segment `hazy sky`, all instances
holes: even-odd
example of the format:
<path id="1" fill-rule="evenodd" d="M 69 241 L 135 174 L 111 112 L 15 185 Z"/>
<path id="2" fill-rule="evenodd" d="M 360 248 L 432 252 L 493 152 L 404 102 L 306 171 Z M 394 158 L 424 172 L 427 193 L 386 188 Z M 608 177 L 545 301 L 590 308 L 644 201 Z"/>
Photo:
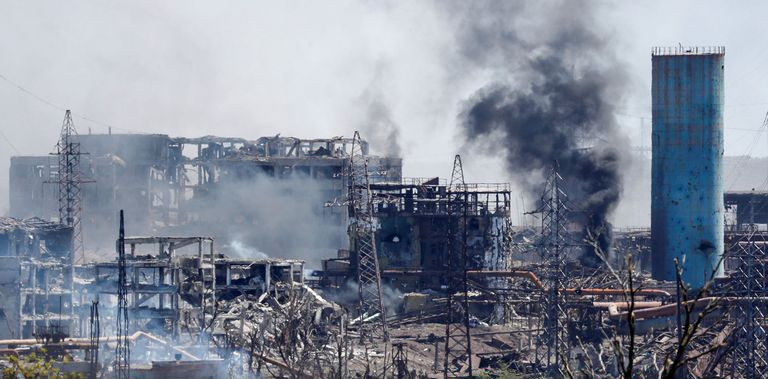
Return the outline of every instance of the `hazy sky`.
<path id="1" fill-rule="evenodd" d="M 349 135 L 369 122 L 371 98 L 386 108 L 391 122 L 398 127 L 405 176 L 449 176 L 453 156 L 461 147 L 456 120 L 463 101 L 486 82 L 489 74 L 482 70 L 457 70 L 456 23 L 463 15 L 448 14 L 440 2 L 420 1 L 276 1 L 272 2 L 128 1 L 0 1 L 0 76 L 0 129 L 0 215 L 8 210 L 8 158 L 13 155 L 38 155 L 53 152 L 65 108 L 73 109 L 79 133 L 104 133 L 111 124 L 114 132 L 159 133 L 181 136 L 219 135 L 252 138 L 277 134 L 307 137 Z M 604 36 L 625 63 L 631 78 L 626 86 L 626 102 L 617 112 L 622 129 L 639 146 L 641 117 L 650 131 L 650 51 L 652 46 L 726 45 L 726 155 L 768 155 L 768 133 L 759 130 L 768 109 L 768 33 L 767 2 L 663 1 L 602 1 L 588 3 L 597 6 Z M 468 181 L 513 181 L 495 160 L 463 154 Z M 526 13 L 531 24 L 548 18 Z M 17 88 L 10 81 L 35 94 L 39 99 Z"/>

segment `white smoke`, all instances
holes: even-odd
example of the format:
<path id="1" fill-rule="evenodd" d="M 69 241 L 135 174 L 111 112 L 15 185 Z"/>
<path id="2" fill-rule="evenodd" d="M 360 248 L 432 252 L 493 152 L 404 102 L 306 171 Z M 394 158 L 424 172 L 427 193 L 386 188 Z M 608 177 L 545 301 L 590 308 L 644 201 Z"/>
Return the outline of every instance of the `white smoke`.
<path id="1" fill-rule="evenodd" d="M 250 246 L 246 244 L 239 240 L 232 240 L 227 247 L 226 252 L 229 257 L 238 258 L 263 259 L 269 258 L 269 255 L 255 247 Z"/>

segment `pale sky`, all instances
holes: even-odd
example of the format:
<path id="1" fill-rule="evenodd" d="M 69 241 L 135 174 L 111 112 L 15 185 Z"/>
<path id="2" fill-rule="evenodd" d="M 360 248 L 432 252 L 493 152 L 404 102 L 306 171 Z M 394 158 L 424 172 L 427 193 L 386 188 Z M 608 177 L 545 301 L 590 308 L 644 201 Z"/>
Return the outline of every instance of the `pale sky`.
<path id="1" fill-rule="evenodd" d="M 0 187 L 0 216 L 8 210 L 8 169 L 11 155 L 41 155 L 53 152 L 65 109 L 72 109 L 79 132 L 105 133 L 109 124 L 116 133 L 160 133 L 178 136 L 220 135 L 253 138 L 280 133 L 284 136 L 321 137 L 348 135 L 366 123 L 366 100 L 371 92 L 390 109 L 392 121 L 398 126 L 405 176 L 449 176 L 453 155 L 462 147 L 456 122 L 461 102 L 485 83 L 487 72 L 456 71 L 455 21 L 463 15 L 447 16 L 439 1 L 281 1 L 267 2 L 245 1 L 213 2 L 191 1 L 0 1 Z M 650 53 L 652 46 L 726 46 L 725 155 L 768 155 L 768 132 L 760 130 L 768 108 L 768 26 L 765 20 L 768 3 L 759 1 L 597 1 L 583 3 L 597 8 L 605 37 L 626 65 L 632 79 L 627 83 L 625 104 L 617 111 L 622 130 L 639 146 L 642 119 L 650 132 Z M 495 160 L 464 153 L 463 158 L 468 181 L 515 182 Z M 526 13 L 529 23 L 545 22 L 547 17 Z"/>

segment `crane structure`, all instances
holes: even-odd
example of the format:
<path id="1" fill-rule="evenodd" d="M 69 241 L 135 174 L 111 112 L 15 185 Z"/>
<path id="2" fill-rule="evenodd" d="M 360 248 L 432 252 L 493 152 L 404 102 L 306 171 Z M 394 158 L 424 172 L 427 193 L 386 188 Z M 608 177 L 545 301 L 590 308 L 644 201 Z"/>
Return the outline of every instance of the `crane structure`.
<path id="1" fill-rule="evenodd" d="M 375 242 L 376 224 L 373 213 L 373 202 L 369 179 L 368 162 L 363 150 L 360 134 L 356 131 L 354 135 L 349 162 L 348 191 L 350 219 L 349 232 L 356 246 L 359 301 L 359 314 L 361 326 L 360 336 L 362 340 L 382 339 L 386 341 L 389 339 L 385 310 L 383 305 L 381 277 Z"/>
<path id="2" fill-rule="evenodd" d="M 461 156 L 456 154 L 448 190 L 447 221 L 447 269 L 448 291 L 446 305 L 446 312 L 447 320 L 446 324 L 445 355 L 443 371 L 444 378 L 473 377 L 472 353 L 469 326 L 468 287 L 467 267 L 468 263 L 467 238 L 468 193 L 465 185 Z"/>

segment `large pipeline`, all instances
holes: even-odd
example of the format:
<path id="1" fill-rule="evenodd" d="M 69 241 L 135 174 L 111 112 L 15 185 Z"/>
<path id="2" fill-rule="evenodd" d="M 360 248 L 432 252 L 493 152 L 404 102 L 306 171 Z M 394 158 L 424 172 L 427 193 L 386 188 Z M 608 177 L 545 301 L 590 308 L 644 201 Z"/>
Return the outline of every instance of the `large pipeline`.
<path id="1" fill-rule="evenodd" d="M 162 339 L 153 335 L 141 331 L 137 331 L 133 335 L 125 337 L 130 341 L 133 342 L 139 338 L 143 337 L 164 345 L 192 360 L 199 360 L 201 359 L 191 354 L 180 348 L 174 346 Z M 5 340 L 0 340 L 0 345 L 37 345 L 42 343 L 39 340 L 35 339 L 7 339 Z M 61 341 L 61 344 L 68 345 L 79 345 L 85 347 L 91 346 L 91 338 L 66 338 Z M 99 343 L 108 343 L 118 341 L 116 336 L 99 337 Z"/>
<path id="2" fill-rule="evenodd" d="M 129 341 L 133 342 L 141 337 L 146 338 L 164 345 L 192 360 L 197 361 L 201 359 L 193 355 L 180 348 L 174 346 L 159 337 L 140 331 L 136 331 L 133 335 L 126 337 Z M 270 364 L 274 365 L 293 372 L 304 379 L 313 379 L 313 376 L 297 369 L 293 369 L 281 361 L 265 356 L 260 356 L 259 358 Z M 0 346 L 15 345 L 24 345 L 28 346 L 41 344 L 39 340 L 35 339 L 7 339 L 5 340 L 0 340 Z M 86 348 L 91 347 L 92 342 L 90 338 L 66 338 L 59 343 L 65 345 L 74 345 Z M 116 336 L 99 337 L 99 343 L 108 343 L 118 341 Z M 0 350 L 0 354 L 8 354 L 12 350 Z"/>
<path id="3" fill-rule="evenodd" d="M 538 288 L 543 291 L 547 290 L 546 288 L 534 272 L 527 270 L 495 271 L 473 270 L 468 270 L 466 275 L 476 277 L 512 277 L 528 279 Z M 568 288 L 564 290 L 569 294 L 586 295 L 599 295 L 612 296 L 623 295 L 628 292 L 622 289 L 602 288 Z M 446 272 L 433 270 L 428 271 L 424 270 L 411 270 L 406 269 L 402 270 L 382 270 L 382 276 L 412 276 L 435 275 L 443 274 Z M 635 295 L 640 296 L 647 296 L 670 297 L 671 295 L 668 291 L 657 289 L 639 289 L 634 291 Z"/>
<path id="4" fill-rule="evenodd" d="M 725 304 L 736 304 L 744 302 L 750 302 L 755 301 L 768 302 L 768 298 L 764 297 L 757 298 L 743 297 L 706 297 L 696 300 L 691 300 L 681 303 L 681 308 L 693 304 L 693 309 L 699 309 L 704 307 L 715 301 Z M 652 307 L 644 307 L 644 309 L 638 309 L 633 312 L 636 319 L 646 319 L 672 316 L 676 314 L 678 310 L 677 302 L 669 304 Z M 627 318 L 628 312 L 619 312 L 619 308 L 626 308 L 627 302 L 617 302 L 615 303 L 603 303 L 598 306 L 608 308 L 610 317 L 613 318 Z M 641 304 L 641 302 L 636 302 L 636 304 Z"/>

